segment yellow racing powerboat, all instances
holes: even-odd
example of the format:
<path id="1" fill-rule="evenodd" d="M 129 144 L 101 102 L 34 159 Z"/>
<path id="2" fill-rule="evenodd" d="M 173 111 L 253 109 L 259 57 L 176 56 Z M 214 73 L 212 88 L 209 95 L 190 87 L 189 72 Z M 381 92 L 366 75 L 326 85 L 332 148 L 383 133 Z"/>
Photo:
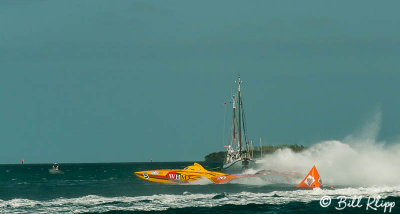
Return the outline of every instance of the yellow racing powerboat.
<path id="1" fill-rule="evenodd" d="M 146 181 L 150 182 L 170 184 L 192 184 L 197 182 L 204 178 L 208 179 L 214 183 L 219 184 L 225 184 L 229 182 L 234 179 L 246 177 L 258 177 L 265 174 L 265 170 L 260 171 L 254 174 L 235 174 L 231 175 L 219 172 L 205 170 L 199 163 L 194 163 L 193 165 L 185 167 L 184 169 L 172 169 L 154 170 L 134 172 L 136 176 Z"/>

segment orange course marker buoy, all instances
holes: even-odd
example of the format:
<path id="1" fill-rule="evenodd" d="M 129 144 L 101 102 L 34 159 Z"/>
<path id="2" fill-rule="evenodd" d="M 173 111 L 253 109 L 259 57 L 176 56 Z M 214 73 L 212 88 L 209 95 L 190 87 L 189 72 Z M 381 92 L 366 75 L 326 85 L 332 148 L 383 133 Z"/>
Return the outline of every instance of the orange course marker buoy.
<path id="1" fill-rule="evenodd" d="M 321 188 L 322 186 L 322 181 L 315 166 L 316 165 L 314 165 L 310 172 L 307 175 L 297 187 L 297 188 L 312 189 L 317 188 Z"/>

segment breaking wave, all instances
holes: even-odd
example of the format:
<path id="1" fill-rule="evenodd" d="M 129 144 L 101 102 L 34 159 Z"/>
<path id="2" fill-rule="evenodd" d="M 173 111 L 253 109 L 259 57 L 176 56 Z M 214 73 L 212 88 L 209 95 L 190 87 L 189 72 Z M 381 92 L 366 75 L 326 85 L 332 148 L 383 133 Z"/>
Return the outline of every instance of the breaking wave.
<path id="1" fill-rule="evenodd" d="M 192 207 L 197 209 L 204 208 L 217 208 L 222 206 L 231 205 L 243 206 L 244 205 L 280 205 L 295 202 L 299 202 L 306 203 L 314 201 L 318 201 L 324 196 L 347 196 L 351 197 L 356 196 L 367 197 L 375 195 L 379 195 L 384 199 L 388 197 L 400 197 L 400 186 L 390 187 L 346 188 L 331 190 L 318 189 L 312 190 L 278 191 L 274 191 L 267 193 L 253 193 L 249 192 L 231 193 L 197 194 L 193 194 L 186 192 L 181 195 L 173 195 L 163 194 L 148 196 L 126 197 L 105 197 L 92 195 L 76 198 L 60 198 L 44 201 L 40 201 L 24 199 L 14 199 L 6 201 L 0 200 L 0 213 L 53 213 L 72 212 L 77 213 L 119 211 L 162 211 L 172 209 L 183 209 Z"/>

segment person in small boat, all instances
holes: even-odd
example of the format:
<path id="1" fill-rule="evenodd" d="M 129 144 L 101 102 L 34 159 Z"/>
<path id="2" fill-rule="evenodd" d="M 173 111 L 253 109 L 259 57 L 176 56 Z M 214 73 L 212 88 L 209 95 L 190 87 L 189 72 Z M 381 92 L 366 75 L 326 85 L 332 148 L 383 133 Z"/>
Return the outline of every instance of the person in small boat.
<path id="1" fill-rule="evenodd" d="M 54 163 L 53 166 L 54 171 L 55 170 L 59 170 L 59 164 L 58 163 Z"/>

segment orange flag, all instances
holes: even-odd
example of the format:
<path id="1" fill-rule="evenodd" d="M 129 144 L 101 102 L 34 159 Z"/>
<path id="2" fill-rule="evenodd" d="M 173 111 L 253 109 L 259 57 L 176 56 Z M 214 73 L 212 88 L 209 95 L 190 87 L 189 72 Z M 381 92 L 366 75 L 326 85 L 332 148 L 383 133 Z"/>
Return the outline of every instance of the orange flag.
<path id="1" fill-rule="evenodd" d="M 309 189 L 318 188 L 322 187 L 322 181 L 315 166 L 315 164 L 308 174 L 303 180 L 297 187 L 298 188 L 302 188 Z"/>

